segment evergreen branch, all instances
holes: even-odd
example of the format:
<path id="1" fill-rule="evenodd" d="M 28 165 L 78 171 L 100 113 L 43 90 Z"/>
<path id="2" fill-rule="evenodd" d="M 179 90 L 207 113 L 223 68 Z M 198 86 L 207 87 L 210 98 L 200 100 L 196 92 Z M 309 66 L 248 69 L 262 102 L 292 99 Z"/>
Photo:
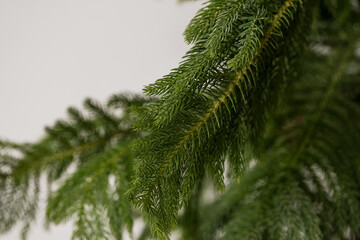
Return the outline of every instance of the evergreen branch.
<path id="1" fill-rule="evenodd" d="M 76 214 L 76 228 L 73 233 L 73 239 L 110 239 L 112 235 L 121 240 L 123 227 L 126 226 L 130 233 L 132 230 L 132 216 L 130 203 L 124 196 L 132 171 L 132 154 L 129 148 L 131 141 L 122 141 L 115 145 L 94 156 L 81 166 L 76 172 L 66 179 L 62 186 L 49 196 L 46 215 L 48 221 L 57 224 L 67 220 Z M 112 177 L 116 180 L 111 182 Z M 71 194 L 74 192 L 78 194 Z"/>
<path id="2" fill-rule="evenodd" d="M 295 4 L 296 0 L 287 0 L 276 15 L 275 15 L 273 23 L 270 26 L 264 36 L 261 42 L 261 46 L 253 53 L 254 57 L 242 68 L 240 72 L 236 74 L 236 78 L 230 84 L 223 94 L 218 100 L 214 102 L 212 106 L 205 115 L 202 116 L 196 124 L 185 133 L 183 138 L 174 148 L 173 154 L 169 158 L 160 171 L 157 178 L 155 179 L 153 183 L 157 182 L 164 172 L 169 168 L 170 164 L 179 153 L 179 152 L 193 136 L 193 135 L 198 133 L 203 126 L 207 127 L 206 123 L 214 117 L 214 115 L 218 123 L 218 120 L 216 112 L 218 112 L 220 107 L 225 104 L 225 101 L 231 97 L 235 90 L 237 86 L 241 87 L 240 81 L 244 79 L 245 76 L 247 76 L 248 72 L 252 72 L 251 67 L 255 64 L 258 57 L 270 39 L 271 36 L 275 33 L 274 30 L 277 29 L 282 22 L 279 22 L 289 8 Z"/>
<path id="3" fill-rule="evenodd" d="M 326 239 L 336 236 L 340 239 L 347 239 L 356 238 L 360 231 L 358 223 L 360 219 L 358 212 L 360 207 L 358 190 L 360 186 L 358 167 L 360 163 L 358 158 L 359 150 L 356 144 L 359 140 L 359 126 L 355 123 L 359 116 L 359 106 L 354 106 L 339 88 L 354 53 L 354 43 L 348 44 L 345 51 L 337 49 L 339 53 L 315 60 L 313 55 L 308 59 L 312 59 L 313 69 L 319 75 L 315 77 L 311 69 L 305 68 L 308 75 L 304 75 L 295 83 L 294 95 L 290 94 L 284 104 L 292 114 L 286 113 L 285 117 L 296 118 L 295 125 L 290 129 L 283 130 L 285 134 L 289 134 L 281 144 L 269 148 L 257 166 L 245 174 L 243 181 L 224 195 L 223 199 L 215 203 L 213 209 L 218 210 L 214 214 L 216 220 L 206 223 L 207 228 L 216 226 L 216 229 L 206 230 L 208 235 L 202 239 L 216 239 L 216 230 L 225 232 L 223 239 L 290 239 Z M 295 212 L 288 212 L 294 207 L 294 202 L 299 202 L 295 205 L 306 203 L 306 207 Z M 292 184 L 296 184 L 288 189 L 299 189 L 298 194 L 291 191 L 282 194 L 281 190 L 287 188 Z M 299 94 L 302 98 L 300 103 L 290 99 L 298 99 Z M 284 209 L 277 213 L 273 210 L 279 207 Z M 292 180 L 282 178 L 288 173 Z M 293 201 L 284 202 L 289 195 Z M 275 129 L 274 133 L 278 134 L 279 129 Z M 348 231 L 346 238 L 343 231 Z M 313 92 L 309 97 L 309 89 Z M 316 66 L 316 60 L 321 62 Z M 318 100 L 318 104 L 313 103 Z M 280 181 L 275 183 L 271 181 Z"/>
<path id="4" fill-rule="evenodd" d="M 317 131 L 316 127 L 322 119 L 323 114 L 325 110 L 328 106 L 330 100 L 335 92 L 335 89 L 343 77 L 344 72 L 348 65 L 347 58 L 352 57 L 355 49 L 355 45 L 356 41 L 351 44 L 349 44 L 345 51 L 342 51 L 341 56 L 337 61 L 334 61 L 337 65 L 336 69 L 329 82 L 328 88 L 320 104 L 319 105 L 318 110 L 314 119 L 307 128 L 303 137 L 299 144 L 299 146 L 291 161 L 295 164 L 306 149 L 309 145 L 315 132 Z"/>
<path id="5" fill-rule="evenodd" d="M 131 102 L 138 106 L 150 100 L 136 95 L 129 97 L 119 94 L 111 99 L 111 103 L 108 108 L 90 99 L 85 102 L 85 106 L 89 114 L 85 115 L 75 108 L 68 108 L 69 121 L 59 120 L 51 127 L 46 128 L 46 134 L 44 138 L 33 144 L 18 144 L 4 141 L 0 142 L 0 147 L 4 146 L 0 153 L 0 174 L 6 176 L 0 178 L 0 191 L 5 194 L 0 195 L 0 232 L 7 231 L 18 221 L 24 223 L 23 239 L 25 238 L 31 222 L 36 217 L 38 191 L 29 196 L 30 187 L 28 182 L 37 181 L 42 174 L 47 174 L 49 187 L 62 176 L 66 183 L 73 182 L 76 186 L 61 188 L 56 190 L 56 194 L 63 194 L 59 205 L 54 206 L 49 203 L 48 208 L 54 211 L 55 221 L 66 220 L 72 216 L 73 206 L 80 199 L 85 199 L 83 203 L 84 210 L 82 215 L 79 211 L 79 225 L 74 231 L 73 237 L 79 239 L 111 238 L 111 235 L 117 236 L 119 240 L 122 236 L 122 230 L 118 231 L 118 222 L 131 231 L 133 216 L 128 199 L 124 195 L 133 172 L 133 156 L 129 144 L 138 134 L 133 131 L 129 114 Z M 100 182 L 108 184 L 112 176 L 117 179 L 115 185 L 108 188 L 99 187 Z M 68 167 L 76 161 L 76 168 L 72 177 L 67 174 Z M 21 155 L 16 157 L 7 154 L 8 149 L 10 154 L 14 150 Z M 85 223 L 90 221 L 94 224 L 91 227 Z M 94 206 L 93 211 L 88 209 L 89 205 Z M 87 229 L 79 229 L 85 225 L 90 227 Z M 118 161 L 117 157 L 121 158 L 123 162 Z M 58 209 L 64 209 L 60 214 Z M 87 196 L 92 199 L 89 203 Z M 90 177 L 95 178 L 89 182 Z M 75 207 L 75 212 L 80 209 Z M 112 167 L 116 161 L 116 167 Z M 93 231 L 89 236 L 89 230 Z M 115 111 L 117 109 L 125 111 Z"/>
<path id="6" fill-rule="evenodd" d="M 139 169 L 137 175 L 147 180 L 141 181 L 135 180 L 132 189 L 129 193 L 136 197 L 133 199 L 134 205 L 139 207 L 150 215 L 151 221 L 154 225 L 153 229 L 157 234 L 160 239 L 168 239 L 168 231 L 176 222 L 175 216 L 172 212 L 178 208 L 177 204 L 181 205 L 186 203 L 197 175 L 204 164 L 200 158 L 196 153 L 190 152 L 198 146 L 200 149 L 207 144 L 211 144 L 212 138 L 216 145 L 216 136 L 221 137 L 227 136 L 219 131 L 226 123 L 220 119 L 220 115 L 223 115 L 224 108 L 229 110 L 229 119 L 236 109 L 231 110 L 228 106 L 228 101 L 235 101 L 232 95 L 236 95 L 237 87 L 241 93 L 245 105 L 247 101 L 245 95 L 248 95 L 254 86 L 249 80 L 252 76 L 255 85 L 256 80 L 253 73 L 253 69 L 264 56 L 266 51 L 268 53 L 277 49 L 273 42 L 275 37 L 282 37 L 281 32 L 288 28 L 290 24 L 290 20 L 286 19 L 291 17 L 299 6 L 297 5 L 302 5 L 302 1 L 288 0 L 281 5 L 272 19 L 273 19 L 265 31 L 259 31 L 260 35 L 265 32 L 260 41 L 254 40 L 253 42 L 259 45 L 255 48 L 250 48 L 253 52 L 248 54 L 251 56 L 239 71 L 237 71 L 234 77 L 223 90 L 219 89 L 219 95 L 211 104 L 210 108 L 199 113 L 195 113 L 194 119 L 195 123 L 182 133 L 180 138 L 174 137 L 180 141 L 169 147 L 169 152 L 164 155 L 159 154 L 160 158 L 166 158 L 157 170 L 147 169 L 150 165 L 156 164 L 155 160 L 148 156 L 146 158 L 151 159 L 151 163 L 147 162 L 141 164 L 146 164 L 143 169 Z M 168 184 L 179 184 L 180 189 L 170 194 L 174 194 L 173 198 L 169 198 L 170 203 L 164 203 L 158 199 L 159 194 L 163 197 L 161 193 L 162 189 L 166 191 L 172 191 L 170 186 L 163 186 Z M 159 141 L 164 140 L 162 134 L 170 134 L 165 130 L 167 126 L 161 126 L 148 136 L 149 141 L 155 141 L 156 131 L 159 131 Z M 218 169 L 214 173 L 221 187 L 222 177 L 221 162 L 217 165 Z M 150 148 L 141 150 L 150 152 L 163 151 L 156 148 L 152 150 L 150 144 Z M 210 138 L 208 126 L 215 127 Z M 200 139 L 204 137 L 203 133 L 207 133 L 208 136 L 206 141 Z M 171 213 L 164 213 L 166 207 L 171 207 L 166 210 Z M 219 149 L 226 148 L 224 143 Z M 195 143 L 195 139 L 200 141 L 198 145 Z M 217 153 L 222 161 L 221 153 Z M 147 176 L 150 172 L 151 178 Z M 176 126 L 176 119 L 173 124 Z M 217 163 L 220 160 L 214 159 Z M 182 123 L 183 119 L 178 121 Z"/>
<path id="7" fill-rule="evenodd" d="M 360 126 L 359 53 L 357 47 L 360 17 L 360 1 L 342 0 L 323 1 L 287 0 L 209 0 L 190 23 L 185 32 L 185 41 L 194 44 L 177 69 L 143 89 L 149 97 L 125 94 L 113 95 L 104 105 L 88 98 L 84 103 L 85 113 L 75 108 L 68 108 L 69 120 L 60 120 L 47 129 L 43 140 L 29 144 L 19 144 L 0 140 L 0 232 L 6 232 L 19 221 L 23 225 L 22 236 L 24 240 L 36 215 L 39 192 L 39 178 L 47 174 L 49 191 L 47 214 L 48 223 L 62 223 L 74 217 L 73 239 L 122 239 L 124 230 L 131 234 L 133 219 L 143 214 L 149 222 L 139 239 L 158 238 L 162 240 L 170 239 L 172 229 L 179 227 L 181 238 L 199 240 L 272 239 L 283 240 L 358 239 L 360 235 L 360 163 L 359 158 Z M 206 199 L 209 188 L 216 195 L 215 203 Z M 131 202 L 143 211 L 139 214 L 131 209 Z M 139 160 L 135 166 L 136 175 L 133 179 L 135 154 Z M 216 190 L 227 191 L 219 196 Z M 130 147 L 135 142 L 134 152 Z M 213 183 L 205 181 L 208 177 Z"/>

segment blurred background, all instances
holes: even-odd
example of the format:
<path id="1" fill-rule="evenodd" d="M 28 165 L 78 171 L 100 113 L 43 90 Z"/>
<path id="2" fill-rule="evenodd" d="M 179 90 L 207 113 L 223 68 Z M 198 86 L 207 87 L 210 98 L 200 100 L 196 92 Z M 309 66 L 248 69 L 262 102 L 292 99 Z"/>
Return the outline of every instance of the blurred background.
<path id="1" fill-rule="evenodd" d="M 87 96 L 104 102 L 111 94 L 124 91 L 140 92 L 143 86 L 153 82 L 177 66 L 189 46 L 184 43 L 182 34 L 186 26 L 204 1 L 180 3 L 175 0 L 17 0 L 0 0 L 0 138 L 23 142 L 36 140 L 40 138 L 46 125 L 51 125 L 56 119 L 64 117 L 66 108 L 70 106 L 80 107 Z M 63 240 L 70 239 L 72 228 L 71 223 L 59 226 L 51 226 L 49 231 L 45 231 L 43 225 L 43 216 L 44 210 L 40 209 L 36 224 L 32 226 L 29 237 L 30 240 Z M 0 236 L 1 240 L 19 240 L 20 227 L 12 230 L 9 234 Z M 42 201 L 47 197 L 42 193 Z"/>

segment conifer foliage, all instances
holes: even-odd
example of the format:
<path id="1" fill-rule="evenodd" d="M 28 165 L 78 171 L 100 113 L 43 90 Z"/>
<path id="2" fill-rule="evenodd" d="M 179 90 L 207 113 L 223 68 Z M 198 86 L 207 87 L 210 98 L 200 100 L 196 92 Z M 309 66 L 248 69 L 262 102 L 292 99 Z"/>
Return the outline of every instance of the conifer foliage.
<path id="1" fill-rule="evenodd" d="M 6 232 L 15 222 L 25 220 L 25 232 L 31 220 L 35 219 L 39 193 L 39 180 L 42 175 L 46 175 L 48 186 L 48 195 L 46 217 L 48 222 L 58 224 L 73 218 L 74 226 L 73 239 L 122 239 L 123 230 L 131 231 L 134 217 L 126 192 L 133 173 L 134 159 L 134 153 L 131 148 L 132 141 L 140 135 L 133 131 L 129 114 L 131 106 L 141 105 L 151 99 L 142 96 L 125 94 L 118 94 L 111 97 L 105 106 L 90 99 L 84 101 L 85 114 L 71 106 L 68 110 L 68 120 L 59 120 L 51 127 L 47 127 L 45 137 L 37 143 L 20 145 L 2 141 L 1 170 L 1 231 Z"/>
<path id="2" fill-rule="evenodd" d="M 124 231 L 132 232 L 133 219 L 142 218 L 147 225 L 139 239 L 172 239 L 172 232 L 177 229 L 182 239 L 196 240 L 209 239 L 360 239 L 360 122 L 360 0 L 209 0 L 198 12 L 185 31 L 185 40 L 192 46 L 178 67 L 162 78 L 144 88 L 145 95 L 113 95 L 105 106 L 91 100 L 85 100 L 86 115 L 73 108 L 68 109 L 69 120 L 55 122 L 55 126 L 47 128 L 45 137 L 37 143 L 18 144 L 7 141 L 0 141 L 0 232 L 7 232 L 16 222 L 24 223 L 24 237 L 31 221 L 35 218 L 39 193 L 39 179 L 46 175 L 49 188 L 46 217 L 49 223 L 56 224 L 74 219 L 73 239 L 121 239 Z M 215 195 L 215 200 L 208 200 L 210 191 Z"/>

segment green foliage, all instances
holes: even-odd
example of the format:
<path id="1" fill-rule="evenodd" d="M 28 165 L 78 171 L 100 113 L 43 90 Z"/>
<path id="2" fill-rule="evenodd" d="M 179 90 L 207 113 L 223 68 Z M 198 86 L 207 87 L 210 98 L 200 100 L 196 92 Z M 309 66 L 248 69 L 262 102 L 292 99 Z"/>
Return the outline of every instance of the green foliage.
<path id="1" fill-rule="evenodd" d="M 239 184 L 233 185 L 227 193 L 210 207 L 216 209 L 202 226 L 203 239 L 219 239 L 217 233 L 224 233 L 223 239 L 356 239 L 360 230 L 360 211 L 359 150 L 356 144 L 359 140 L 359 106 L 341 90 L 349 83 L 340 81 L 349 74 L 346 68 L 354 59 L 353 50 L 354 46 L 346 42 L 346 48 L 338 49 L 331 54 L 325 56 L 311 52 L 305 59 L 304 65 L 306 70 L 288 92 L 279 106 L 267 133 L 265 139 L 267 149 L 254 168 L 249 171 Z"/>
<path id="2" fill-rule="evenodd" d="M 20 158 L 16 157 L 29 148 L 28 144 L 21 145 L 7 141 L 0 141 L 0 196 L 0 233 L 4 233 L 10 230 L 16 223 L 21 223 L 22 227 L 22 239 L 25 239 L 31 223 L 35 218 L 39 197 L 39 178 L 35 177 L 18 183 L 11 177 L 12 171 L 16 165 L 20 162 Z"/>
<path id="3" fill-rule="evenodd" d="M 57 224 L 72 219 L 76 222 L 73 234 L 73 239 L 122 239 L 123 229 L 132 232 L 132 224 L 135 217 L 125 193 L 133 173 L 134 153 L 130 148 L 132 141 L 140 135 L 131 129 L 130 106 L 140 106 L 151 99 L 137 95 L 119 94 L 111 97 L 106 105 L 104 106 L 91 99 L 84 100 L 85 113 L 71 106 L 68 110 L 68 120 L 59 120 L 51 127 L 46 127 L 46 135 L 38 142 L 34 144 L 19 145 L 7 142 L 1 142 L 3 152 L 9 147 L 21 151 L 19 159 L 14 158 L 10 155 L 1 156 L 1 163 L 2 169 L 8 169 L 4 174 L 4 191 L 5 195 L 0 198 L 5 203 L 0 205 L 6 209 L 0 211 L 5 214 L 1 222 L 1 232 L 6 232 L 17 220 L 26 219 L 25 223 L 34 218 L 38 201 L 39 187 L 39 179 L 41 175 L 47 175 L 49 193 L 46 215 L 48 222 Z M 36 184 L 34 189 L 30 184 Z"/>
<path id="4" fill-rule="evenodd" d="M 240 174 L 244 160 L 241 157 L 242 143 L 247 140 L 256 148 L 257 142 L 261 135 L 264 124 L 265 113 L 271 102 L 275 100 L 273 96 L 285 79 L 277 77 L 290 66 L 273 65 L 278 61 L 292 61 L 301 49 L 302 44 L 294 44 L 291 40 L 304 33 L 301 24 L 294 24 L 301 18 L 304 25 L 308 20 L 307 3 L 300 1 L 273 1 L 269 4 L 256 1 L 210 1 L 207 5 L 190 24 L 186 32 L 188 41 L 194 43 L 194 47 L 189 51 L 180 67 L 155 83 L 145 88 L 145 92 L 151 95 L 160 95 L 159 99 L 137 111 L 139 116 L 135 124 L 138 130 L 146 132 L 146 136 L 137 142 L 137 148 L 140 153 L 141 164 L 137 171 L 138 178 L 134 180 L 132 191 L 134 204 L 150 215 L 156 231 L 161 238 L 167 238 L 170 229 L 176 225 L 177 212 L 189 200 L 192 189 L 200 174 L 205 171 L 210 174 L 219 190 L 224 190 L 223 176 L 224 162 L 227 156 L 231 157 L 230 162 Z M 293 50 L 291 56 L 279 56 L 279 52 L 283 48 Z M 197 29 L 203 26 L 204 20 L 208 27 L 200 33 Z M 236 146 L 230 149 L 231 144 Z"/>
<path id="5" fill-rule="evenodd" d="M 1 232 L 7 232 L 17 221 L 23 221 L 26 230 L 36 214 L 40 177 L 46 175 L 50 189 L 46 214 L 48 222 L 57 224 L 73 219 L 75 226 L 72 239 L 121 239 L 125 230 L 131 233 L 134 219 L 142 216 L 148 224 L 138 239 L 148 239 L 152 231 L 153 238 L 170 239 L 174 229 L 178 227 L 182 239 L 192 240 L 225 239 L 360 239 L 360 149 L 357 145 L 360 140 L 360 83 L 360 2 L 348 0 L 259 0 L 239 1 L 209 0 L 185 29 L 185 40 L 192 46 L 177 69 L 143 89 L 147 96 L 113 95 L 105 106 L 91 100 L 85 100 L 86 113 L 73 108 L 68 109 L 68 121 L 60 120 L 47 129 L 44 138 L 34 144 L 18 144 L 5 141 L 0 142 Z M 212 194 L 215 200 L 208 200 Z"/>

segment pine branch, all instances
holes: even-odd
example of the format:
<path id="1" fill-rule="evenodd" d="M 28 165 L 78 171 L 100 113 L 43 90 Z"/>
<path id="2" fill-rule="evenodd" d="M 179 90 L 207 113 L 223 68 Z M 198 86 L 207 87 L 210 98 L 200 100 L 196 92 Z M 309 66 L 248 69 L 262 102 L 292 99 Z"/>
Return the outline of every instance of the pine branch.
<path id="1" fill-rule="evenodd" d="M 124 230 L 131 232 L 132 228 L 133 215 L 129 200 L 124 196 L 133 173 L 134 155 L 130 148 L 133 139 L 140 134 L 133 131 L 129 114 L 132 105 L 139 106 L 151 99 L 142 96 L 117 94 L 112 96 L 106 106 L 89 99 L 84 102 L 86 113 L 74 108 L 68 108 L 69 119 L 57 121 L 53 127 L 47 127 L 45 137 L 34 144 L 19 144 L 3 141 L 0 144 L 6 150 L 18 150 L 19 156 L 15 158 L 0 151 L 0 174 L 7 163 L 9 169 L 4 171 L 4 179 L 0 178 L 0 183 L 5 183 L 2 189 L 7 193 L 0 196 L 0 203 L 3 201 L 5 209 L 0 209 L 5 215 L 0 224 L 0 232 L 8 231 L 17 221 L 24 221 L 23 239 L 26 237 L 30 222 L 35 218 L 38 200 L 38 186 L 36 192 L 32 193 L 30 183 L 37 182 L 42 175 L 48 175 L 49 200 L 47 208 L 48 223 L 61 223 L 77 215 L 76 225 L 73 235 L 73 239 L 94 239 L 115 237 L 120 240 Z M 55 190 L 51 188 L 54 184 L 62 186 Z M 73 167 L 73 174 L 69 175 L 69 166 Z"/>
<path id="2" fill-rule="evenodd" d="M 360 229 L 358 223 L 360 219 L 359 211 L 360 207 L 360 195 L 358 191 L 360 186 L 358 148 L 356 144 L 359 140 L 359 125 L 355 123 L 359 117 L 359 105 L 355 105 L 345 92 L 341 91 L 343 84 L 348 84 L 344 80 L 350 65 L 354 58 L 354 53 L 358 39 L 355 31 L 348 29 L 343 29 L 345 33 L 350 35 L 345 42 L 339 41 L 333 48 L 332 54 L 320 57 L 309 53 L 303 67 L 304 71 L 289 89 L 274 116 L 277 127 L 271 130 L 266 137 L 270 137 L 269 145 L 266 152 L 254 168 L 246 172 L 242 182 L 234 186 L 209 208 L 214 210 L 202 227 L 203 239 L 219 239 L 217 233 L 224 232 L 222 239 L 326 239 L 336 237 L 340 239 L 352 239 L 358 236 Z M 347 48 L 338 48 L 339 45 Z M 274 139 L 271 134 L 276 134 Z M 277 136 L 280 132 L 281 137 Z"/>
<path id="3" fill-rule="evenodd" d="M 125 230 L 131 235 L 133 220 L 144 215 L 148 222 L 139 239 L 157 238 L 161 240 L 169 239 L 174 228 L 178 227 L 183 239 L 300 239 L 356 239 L 360 237 L 360 167 L 358 142 L 360 142 L 360 91 L 358 78 L 360 71 L 359 39 L 360 5 L 356 1 L 256 0 L 209 0 L 190 23 L 185 32 L 185 40 L 193 45 L 177 68 L 144 89 L 147 95 L 115 94 L 104 104 L 88 99 L 84 102 L 84 111 L 69 107 L 67 119 L 58 121 L 46 130 L 44 137 L 35 143 L 21 144 L 0 140 L 0 233 L 7 232 L 19 221 L 23 226 L 22 236 L 24 240 L 37 213 L 40 176 L 47 176 L 49 192 L 47 211 L 48 224 L 76 220 L 72 239 L 121 239 Z M 214 202 L 204 201 L 206 191 L 210 189 L 207 177 L 218 191 L 223 191 Z M 143 212 L 134 212 L 130 201 Z"/>
<path id="4" fill-rule="evenodd" d="M 267 71 L 269 62 L 276 58 L 274 54 L 285 37 L 291 24 L 304 9 L 302 1 L 294 1 L 290 0 L 276 6 L 278 10 L 263 10 L 267 12 L 276 12 L 269 19 L 263 11 L 256 11 L 253 16 L 241 18 L 240 23 L 236 16 L 231 16 L 231 7 L 238 9 L 240 4 L 243 8 L 244 3 L 234 4 L 229 4 L 228 9 L 222 14 L 229 14 L 230 18 L 221 22 L 216 22 L 208 40 L 198 40 L 195 49 L 201 45 L 210 46 L 210 55 L 218 56 L 217 52 L 226 44 L 232 44 L 235 37 L 218 37 L 224 34 L 239 34 L 238 32 L 231 33 L 221 30 L 220 26 L 225 25 L 224 29 L 229 29 L 228 24 L 240 24 L 244 30 L 251 28 L 250 32 L 255 31 L 254 40 L 249 40 L 240 34 L 239 41 L 240 50 L 247 62 L 234 65 L 242 68 L 224 70 L 225 81 L 214 80 L 212 84 L 207 82 L 200 88 L 202 79 L 192 82 L 192 78 L 185 78 L 173 85 L 165 86 L 161 99 L 139 111 L 139 120 L 136 125 L 138 129 L 148 131 L 148 135 L 138 142 L 139 153 L 144 152 L 140 157 L 141 163 L 137 173 L 138 178 L 134 182 L 130 195 L 132 195 L 134 204 L 150 215 L 154 231 L 160 239 L 168 239 L 170 229 L 176 225 L 177 210 L 188 201 L 194 184 L 205 165 L 215 179 L 217 185 L 222 189 L 223 162 L 230 142 L 239 132 L 234 133 L 233 130 L 244 124 L 242 118 L 258 119 L 262 121 L 260 116 L 249 117 L 246 111 L 253 94 L 266 94 L 261 88 L 260 76 Z M 254 24 L 244 24 L 244 22 L 264 21 L 270 20 L 269 24 L 263 24 L 264 30 L 258 30 L 259 26 L 254 27 Z M 156 84 L 146 89 L 149 93 L 154 89 L 161 89 L 162 79 Z M 181 71 L 175 75 L 182 74 L 186 77 L 194 75 Z M 153 126 L 144 122 L 153 120 Z M 256 45 L 248 48 L 243 47 L 250 44 Z M 184 90 L 179 89 L 184 82 Z M 196 92 L 193 87 L 202 91 Z M 260 93 L 254 90 L 260 88 Z M 164 111 L 168 112 L 162 117 Z M 245 126 L 250 130 L 251 126 Z M 214 145 L 213 149 L 208 147 Z"/>
<path id="5" fill-rule="evenodd" d="M 304 136 L 302 137 L 297 151 L 291 161 L 296 163 L 305 150 L 309 147 L 311 141 L 314 133 L 317 129 L 317 126 L 324 116 L 323 115 L 330 102 L 330 100 L 336 92 L 336 88 L 343 77 L 347 67 L 348 67 L 348 58 L 353 56 L 355 49 L 354 42 L 348 45 L 345 51 L 342 51 L 341 56 L 334 62 L 339 64 L 334 68 L 336 69 L 333 74 L 329 82 L 328 87 L 325 94 L 318 107 L 318 110 L 314 119 L 306 128 Z"/>

